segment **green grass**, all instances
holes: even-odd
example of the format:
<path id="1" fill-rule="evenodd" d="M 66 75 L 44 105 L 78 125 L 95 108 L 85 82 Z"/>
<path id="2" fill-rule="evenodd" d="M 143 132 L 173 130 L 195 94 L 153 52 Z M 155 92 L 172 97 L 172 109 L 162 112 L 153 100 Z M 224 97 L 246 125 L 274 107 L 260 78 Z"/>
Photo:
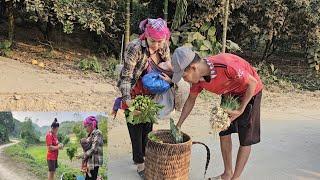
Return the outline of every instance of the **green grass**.
<path id="1" fill-rule="evenodd" d="M 47 163 L 46 156 L 47 150 L 46 145 L 42 144 L 30 146 L 26 148 L 20 143 L 19 144 L 9 147 L 5 149 L 5 153 L 17 161 L 25 164 L 29 171 L 33 172 L 37 176 L 41 179 L 46 179 L 48 170 L 47 167 Z M 70 161 L 66 153 L 66 149 L 59 151 L 59 155 L 58 159 L 59 167 L 56 173 L 56 179 L 59 179 L 64 172 L 77 172 L 78 175 L 81 175 L 80 169 L 81 165 L 81 160 L 76 160 Z M 107 179 L 106 175 L 106 167 L 107 159 L 105 155 L 104 162 L 104 166 L 99 169 L 99 174 L 105 178 L 103 179 Z M 104 148 L 104 154 L 107 155 L 107 145 Z M 78 146 L 78 153 L 82 152 L 81 148 Z"/>

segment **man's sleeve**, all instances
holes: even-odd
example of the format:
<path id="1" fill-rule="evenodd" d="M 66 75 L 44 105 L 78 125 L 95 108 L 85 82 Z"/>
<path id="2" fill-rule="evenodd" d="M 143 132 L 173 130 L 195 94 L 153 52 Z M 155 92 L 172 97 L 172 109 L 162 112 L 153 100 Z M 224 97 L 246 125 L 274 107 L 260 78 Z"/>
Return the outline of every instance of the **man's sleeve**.
<path id="1" fill-rule="evenodd" d="M 190 94 L 195 95 L 197 96 L 203 89 L 200 85 L 199 83 L 195 84 L 192 84 L 192 85 L 190 89 Z"/>

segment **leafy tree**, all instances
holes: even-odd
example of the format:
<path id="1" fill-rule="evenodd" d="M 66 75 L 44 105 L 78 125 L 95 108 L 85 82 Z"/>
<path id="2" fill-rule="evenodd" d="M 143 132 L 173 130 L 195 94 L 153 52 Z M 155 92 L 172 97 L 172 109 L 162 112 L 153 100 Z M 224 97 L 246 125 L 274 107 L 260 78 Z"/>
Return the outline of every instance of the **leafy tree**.
<path id="1" fill-rule="evenodd" d="M 107 137 L 108 133 L 108 122 L 107 122 L 108 120 L 106 116 L 97 116 L 98 122 L 98 126 L 101 132 L 102 132 L 104 143 L 107 144 L 108 140 L 108 135 Z"/>
<path id="2" fill-rule="evenodd" d="M 23 140 L 24 140 L 26 144 L 35 144 L 40 142 L 39 132 L 36 132 L 36 131 L 32 123 L 32 122 L 31 118 L 27 117 L 26 117 L 24 122 L 21 123 L 21 131 L 20 135 Z"/>
<path id="3" fill-rule="evenodd" d="M 0 144 L 5 143 L 9 141 L 9 132 L 10 134 L 12 130 L 13 132 L 14 127 L 14 123 L 12 113 L 10 112 L 0 112 Z"/>
<path id="4" fill-rule="evenodd" d="M 86 132 L 82 125 L 81 124 L 78 124 L 74 125 L 73 129 L 73 133 L 76 135 L 77 139 L 77 140 L 79 143 L 81 139 L 85 137 L 86 137 Z"/>

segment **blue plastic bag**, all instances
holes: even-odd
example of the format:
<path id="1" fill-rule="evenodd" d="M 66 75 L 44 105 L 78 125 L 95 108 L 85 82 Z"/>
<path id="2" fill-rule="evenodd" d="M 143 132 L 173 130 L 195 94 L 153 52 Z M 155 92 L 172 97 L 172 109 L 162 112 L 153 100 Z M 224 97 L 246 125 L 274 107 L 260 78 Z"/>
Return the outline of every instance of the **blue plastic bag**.
<path id="1" fill-rule="evenodd" d="M 152 93 L 155 94 L 161 94 L 165 92 L 170 89 L 170 84 L 166 81 L 161 78 L 159 72 L 151 72 L 143 76 L 142 81 L 143 86 Z"/>

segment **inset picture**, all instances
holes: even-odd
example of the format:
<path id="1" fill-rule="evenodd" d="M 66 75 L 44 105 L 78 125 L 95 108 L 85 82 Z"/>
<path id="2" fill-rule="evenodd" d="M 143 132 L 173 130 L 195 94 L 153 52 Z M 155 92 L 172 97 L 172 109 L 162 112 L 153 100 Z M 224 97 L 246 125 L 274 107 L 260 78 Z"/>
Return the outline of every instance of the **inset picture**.
<path id="1" fill-rule="evenodd" d="M 107 180 L 107 171 L 106 167 L 107 161 L 107 120 L 108 116 L 102 112 L 0 112 L 0 180 L 42 180 L 46 179 L 51 180 Z"/>

